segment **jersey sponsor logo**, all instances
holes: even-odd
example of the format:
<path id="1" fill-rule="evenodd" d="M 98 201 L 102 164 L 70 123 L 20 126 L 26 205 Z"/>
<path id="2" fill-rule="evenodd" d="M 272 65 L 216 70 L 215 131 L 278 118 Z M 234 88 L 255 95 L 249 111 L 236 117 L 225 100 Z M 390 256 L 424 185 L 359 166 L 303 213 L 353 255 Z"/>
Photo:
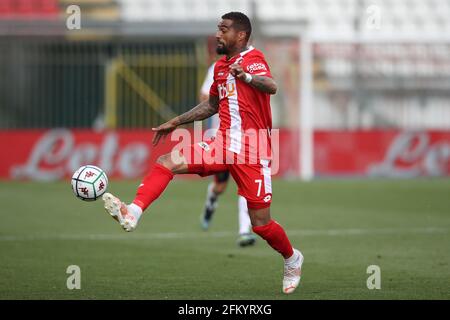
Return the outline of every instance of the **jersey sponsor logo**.
<path id="1" fill-rule="evenodd" d="M 235 83 L 229 82 L 230 83 L 223 84 L 219 84 L 218 87 L 219 98 L 222 99 L 230 97 L 236 95 L 236 90 Z"/>
<path id="2" fill-rule="evenodd" d="M 252 64 L 247 66 L 247 71 L 251 73 L 262 70 L 267 71 L 267 70 L 266 66 L 262 63 L 254 63 Z"/>

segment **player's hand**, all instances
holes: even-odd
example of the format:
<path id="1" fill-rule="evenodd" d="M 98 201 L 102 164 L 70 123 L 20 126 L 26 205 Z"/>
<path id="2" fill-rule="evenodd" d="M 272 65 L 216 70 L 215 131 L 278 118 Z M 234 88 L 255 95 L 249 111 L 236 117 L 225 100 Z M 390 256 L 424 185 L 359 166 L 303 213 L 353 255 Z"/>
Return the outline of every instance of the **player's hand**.
<path id="1" fill-rule="evenodd" d="M 169 121 L 161 125 L 156 128 L 152 128 L 152 131 L 156 132 L 153 138 L 152 143 L 155 147 L 157 145 L 161 138 L 165 139 L 168 134 L 175 130 L 177 126 L 172 119 Z"/>
<path id="2" fill-rule="evenodd" d="M 245 77 L 245 72 L 240 64 L 235 63 L 231 65 L 230 65 L 229 69 L 231 70 L 229 71 L 234 77 L 244 81 Z"/>

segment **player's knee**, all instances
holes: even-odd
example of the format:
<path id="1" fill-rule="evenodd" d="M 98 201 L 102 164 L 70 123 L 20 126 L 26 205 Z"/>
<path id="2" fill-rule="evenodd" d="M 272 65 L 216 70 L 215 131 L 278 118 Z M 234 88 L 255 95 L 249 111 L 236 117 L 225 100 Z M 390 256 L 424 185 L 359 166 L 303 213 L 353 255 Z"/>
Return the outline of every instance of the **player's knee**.
<path id="1" fill-rule="evenodd" d="M 266 225 L 270 222 L 270 218 L 266 217 L 255 217 L 255 218 L 251 220 L 252 225 L 253 227 L 258 226 L 262 226 Z"/>
<path id="2" fill-rule="evenodd" d="M 172 171 L 174 174 L 179 173 L 181 173 L 185 171 L 186 164 L 185 164 L 181 155 L 177 153 L 171 153 L 160 156 L 157 160 L 157 163 Z"/>
<path id="3" fill-rule="evenodd" d="M 270 208 L 258 209 L 250 209 L 249 207 L 249 216 L 251 220 L 251 223 L 253 227 L 258 226 L 262 226 L 266 225 L 270 222 L 271 218 L 270 212 Z"/>
<path id="4" fill-rule="evenodd" d="M 168 169 L 172 171 L 175 169 L 175 164 L 172 160 L 170 154 L 166 154 L 158 157 L 157 162 L 158 164 L 163 166 Z"/>
<path id="5" fill-rule="evenodd" d="M 163 155 L 158 157 L 158 160 L 156 160 L 156 163 L 162 166 L 168 168 L 166 169 L 172 170 L 173 164 L 173 163 L 170 158 L 170 154 L 165 154 Z"/>

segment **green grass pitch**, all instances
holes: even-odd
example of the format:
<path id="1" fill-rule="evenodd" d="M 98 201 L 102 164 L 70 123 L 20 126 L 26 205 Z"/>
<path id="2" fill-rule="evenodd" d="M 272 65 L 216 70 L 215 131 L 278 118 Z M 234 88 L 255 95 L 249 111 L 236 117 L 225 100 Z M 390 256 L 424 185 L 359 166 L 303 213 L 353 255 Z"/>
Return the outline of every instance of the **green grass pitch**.
<path id="1" fill-rule="evenodd" d="M 291 296 L 281 293 L 282 259 L 260 238 L 254 247 L 240 248 L 236 246 L 237 220 L 237 199 L 234 181 L 221 199 L 211 229 L 205 232 L 200 229 L 199 220 L 208 180 L 174 180 L 162 196 L 144 216 L 135 232 L 126 234 L 103 209 L 101 201 L 83 202 L 73 195 L 68 181 L 55 183 L 0 182 L 1 221 L 0 226 L 0 299 L 299 299 L 450 299 L 450 179 L 431 179 L 399 181 L 383 180 L 323 180 L 307 183 L 275 180 L 272 216 L 284 226 L 293 244 L 304 252 L 305 260 L 300 288 Z M 139 181 L 110 181 L 109 190 L 130 202 Z M 366 285 L 368 265 L 378 265 L 381 270 L 381 290 L 369 290 Z M 67 290 L 68 265 L 78 265 L 81 269 L 81 290 Z"/>

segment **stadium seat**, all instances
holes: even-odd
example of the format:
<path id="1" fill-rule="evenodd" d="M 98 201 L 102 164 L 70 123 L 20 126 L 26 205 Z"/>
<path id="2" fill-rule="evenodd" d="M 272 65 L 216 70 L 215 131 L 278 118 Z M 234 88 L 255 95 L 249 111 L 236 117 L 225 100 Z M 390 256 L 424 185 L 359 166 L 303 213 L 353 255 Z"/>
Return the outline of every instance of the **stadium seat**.
<path id="1" fill-rule="evenodd" d="M 450 32 L 450 0 L 432 0 L 428 1 L 418 0 L 366 0 L 362 1 L 356 0 L 257 0 L 255 15 L 263 22 L 282 21 L 307 21 L 312 31 L 321 35 L 334 35 L 338 34 L 347 35 L 352 33 L 355 19 L 360 18 L 363 26 L 367 14 L 366 9 L 371 5 L 376 5 L 380 8 L 382 27 L 377 31 L 378 35 L 388 36 L 394 33 L 409 35 L 415 32 L 420 32 L 426 36 L 437 31 Z M 219 14 L 232 10 L 238 10 L 250 13 L 252 5 L 251 0 L 231 0 L 226 2 L 217 0 L 118 0 L 122 8 L 122 18 L 129 21 L 161 21 L 165 20 L 180 21 L 194 20 L 199 21 L 214 21 Z"/>
<path id="2" fill-rule="evenodd" d="M 5 18 L 20 19 L 35 19 L 52 17 L 56 16 L 59 12 L 59 6 L 57 0 L 0 0 L 0 16 Z"/>
<path id="3" fill-rule="evenodd" d="M 0 3 L 0 16 L 4 17 L 12 15 L 14 11 L 12 3 L 12 0 L 1 0 Z"/>

